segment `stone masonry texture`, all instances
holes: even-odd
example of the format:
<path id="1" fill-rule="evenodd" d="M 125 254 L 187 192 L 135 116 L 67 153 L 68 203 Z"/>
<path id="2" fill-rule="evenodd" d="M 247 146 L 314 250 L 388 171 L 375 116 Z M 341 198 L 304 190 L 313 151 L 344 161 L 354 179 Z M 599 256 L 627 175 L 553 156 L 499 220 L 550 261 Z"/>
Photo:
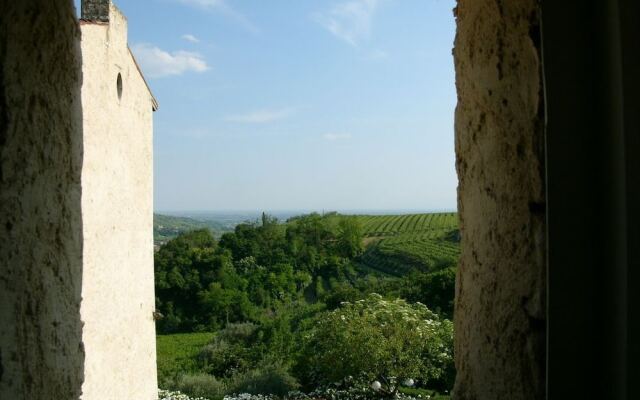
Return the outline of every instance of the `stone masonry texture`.
<path id="1" fill-rule="evenodd" d="M 81 337 L 80 303 L 82 275 L 82 229 L 81 210 L 82 120 L 80 100 L 80 63 L 79 32 L 72 2 L 68 0 L 39 0 L 21 1 L 1 0 L 0 6 L 0 398 L 10 400 L 75 399 L 79 398 L 83 375 L 84 352 Z"/>
<path id="2" fill-rule="evenodd" d="M 459 0 L 455 11 L 457 26 L 454 53 L 458 102 L 455 117 L 456 166 L 459 179 L 458 194 L 462 247 L 457 280 L 455 314 L 455 356 L 458 373 L 453 398 L 467 400 L 524 400 L 544 398 L 545 377 L 544 366 L 546 317 L 545 306 L 545 213 L 543 131 L 543 107 L 539 35 L 539 14 L 537 2 L 533 0 Z"/>
<path id="3" fill-rule="evenodd" d="M 107 22 L 110 20 L 109 12 L 110 10 L 110 0 L 82 0 L 81 5 L 81 18 L 88 21 Z"/>

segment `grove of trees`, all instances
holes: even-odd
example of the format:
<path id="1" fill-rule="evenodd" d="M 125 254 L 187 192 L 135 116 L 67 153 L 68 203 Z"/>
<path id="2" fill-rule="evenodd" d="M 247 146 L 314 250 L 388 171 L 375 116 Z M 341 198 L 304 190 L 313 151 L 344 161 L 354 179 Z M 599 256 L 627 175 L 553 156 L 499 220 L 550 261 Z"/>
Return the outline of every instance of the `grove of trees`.
<path id="1" fill-rule="evenodd" d="M 160 377 L 165 388 L 177 388 L 194 395 L 206 392 L 212 398 L 239 391 L 260 394 L 283 395 L 292 390 L 310 391 L 343 379 L 369 380 L 392 378 L 413 379 L 419 387 L 449 389 L 453 379 L 452 319 L 455 265 L 443 265 L 432 271 L 415 270 L 402 277 L 371 274 L 357 262 L 364 251 L 362 224 L 356 217 L 310 214 L 282 223 L 267 215 L 255 223 L 242 223 L 216 241 L 208 230 L 198 230 L 183 234 L 163 245 L 155 254 L 156 308 L 163 317 L 157 321 L 158 334 L 216 332 L 215 338 L 201 350 L 197 358 L 198 374 L 176 370 L 173 375 Z"/>

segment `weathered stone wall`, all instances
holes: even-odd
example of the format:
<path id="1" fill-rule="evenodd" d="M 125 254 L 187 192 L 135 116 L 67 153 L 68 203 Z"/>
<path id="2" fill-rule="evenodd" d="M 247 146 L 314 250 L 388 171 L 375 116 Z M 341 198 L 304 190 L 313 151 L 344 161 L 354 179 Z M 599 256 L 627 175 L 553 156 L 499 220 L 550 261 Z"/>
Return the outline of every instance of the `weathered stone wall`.
<path id="1" fill-rule="evenodd" d="M 81 0 L 81 19 L 86 20 L 92 21 L 107 22 L 109 21 L 110 0 Z"/>
<path id="2" fill-rule="evenodd" d="M 82 174 L 82 211 L 84 226 L 84 270 L 81 313 L 84 324 L 83 336 L 86 352 L 83 400 L 129 399 L 150 400 L 157 398 L 154 308 L 153 231 L 153 173 L 152 142 L 154 101 L 127 46 L 127 21 L 117 8 L 110 4 L 109 23 L 81 21 L 83 66 L 83 81 L 82 94 L 84 137 L 84 162 Z M 121 79 L 122 93 L 118 95 L 118 75 Z"/>
<path id="3" fill-rule="evenodd" d="M 10 400 L 78 399 L 83 377 L 83 351 L 81 339 L 80 301 L 82 274 L 82 224 L 80 208 L 81 196 L 82 133 L 81 126 L 79 33 L 72 2 L 68 0 L 33 0 L 27 1 L 1 0 L 0 6 L 0 398 Z"/>
<path id="4" fill-rule="evenodd" d="M 454 52 L 458 98 L 455 120 L 456 165 L 459 178 L 458 203 L 461 221 L 462 252 L 459 267 L 456 294 L 455 321 L 456 334 L 455 347 L 458 374 L 454 392 L 456 399 L 516 400 L 544 398 L 545 310 L 545 214 L 542 86 L 539 41 L 539 14 L 536 0 L 459 0 L 455 11 L 458 27 Z"/>

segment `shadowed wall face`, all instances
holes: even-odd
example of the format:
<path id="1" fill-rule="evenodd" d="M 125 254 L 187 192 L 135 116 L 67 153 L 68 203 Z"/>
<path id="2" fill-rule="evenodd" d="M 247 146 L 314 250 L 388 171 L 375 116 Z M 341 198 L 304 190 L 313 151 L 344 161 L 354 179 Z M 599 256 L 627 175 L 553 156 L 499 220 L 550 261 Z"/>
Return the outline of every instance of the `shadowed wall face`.
<path id="1" fill-rule="evenodd" d="M 80 295 L 82 276 L 82 225 L 80 203 L 80 178 L 82 159 L 82 120 L 80 98 L 80 63 L 79 34 L 72 2 L 67 0 L 0 1 L 0 157 L 0 399 L 78 399 L 82 382 L 84 353 L 81 340 Z"/>
<path id="2" fill-rule="evenodd" d="M 456 164 L 459 180 L 458 199 L 461 222 L 462 251 L 457 280 L 455 318 L 456 338 L 455 349 L 458 374 L 454 392 L 456 399 L 540 399 L 544 397 L 545 333 L 545 221 L 543 107 L 539 35 L 539 14 L 536 0 L 459 0 L 456 11 L 457 29 L 454 52 L 458 98 L 455 120 Z"/>

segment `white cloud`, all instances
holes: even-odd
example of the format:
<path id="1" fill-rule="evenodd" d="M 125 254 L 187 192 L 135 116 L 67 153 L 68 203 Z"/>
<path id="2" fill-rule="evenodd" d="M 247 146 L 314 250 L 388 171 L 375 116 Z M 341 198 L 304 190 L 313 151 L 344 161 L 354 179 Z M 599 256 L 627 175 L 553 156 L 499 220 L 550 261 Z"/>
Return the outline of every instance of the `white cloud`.
<path id="1" fill-rule="evenodd" d="M 369 38 L 371 32 L 373 19 L 374 15 L 382 0 L 347 0 L 333 6 L 327 13 L 319 15 L 317 19 L 329 32 L 353 46 L 358 46 L 360 42 Z"/>
<path id="2" fill-rule="evenodd" d="M 332 141 L 343 140 L 352 138 L 352 135 L 348 133 L 327 133 L 323 135 L 324 140 Z"/>
<path id="3" fill-rule="evenodd" d="M 234 122 L 256 124 L 261 124 L 268 123 L 284 119 L 292 115 L 296 110 L 292 108 L 283 108 L 285 109 L 269 110 L 261 110 L 239 115 L 233 115 L 226 118 L 227 121 Z"/>
<path id="4" fill-rule="evenodd" d="M 247 30 L 253 33 L 258 33 L 259 29 L 245 16 L 227 4 L 225 0 L 174 0 L 183 4 L 204 9 L 218 11 L 230 18 L 242 26 Z"/>
<path id="5" fill-rule="evenodd" d="M 200 41 L 198 38 L 191 34 L 185 34 L 181 36 L 181 38 L 187 41 L 194 43 L 199 43 Z"/>
<path id="6" fill-rule="evenodd" d="M 178 51 L 170 53 L 152 45 L 143 43 L 133 46 L 132 50 L 141 66 L 142 70 L 147 76 L 155 78 L 176 75 L 181 75 L 187 72 L 203 72 L 209 69 L 208 65 L 201 55 L 197 53 L 184 51 Z"/>

